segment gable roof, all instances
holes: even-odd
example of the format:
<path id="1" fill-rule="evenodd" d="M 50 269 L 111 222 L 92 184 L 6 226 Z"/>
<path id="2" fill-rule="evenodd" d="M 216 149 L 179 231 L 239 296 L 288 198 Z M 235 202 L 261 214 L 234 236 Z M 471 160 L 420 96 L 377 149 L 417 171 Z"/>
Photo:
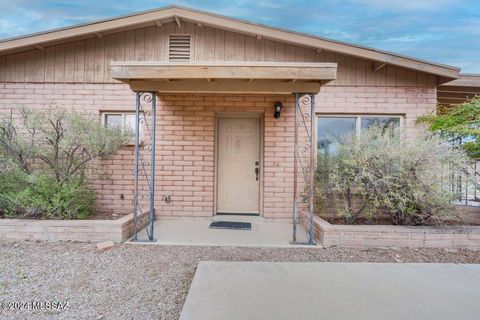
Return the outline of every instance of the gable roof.
<path id="1" fill-rule="evenodd" d="M 475 74 L 461 73 L 458 79 L 445 83 L 441 86 L 446 86 L 465 87 L 476 87 L 480 88 L 480 74 Z"/>
<path id="2" fill-rule="evenodd" d="M 455 105 L 469 101 L 476 96 L 480 96 L 480 74 L 460 74 L 460 77 L 457 79 L 443 84 L 437 87 L 437 100 L 439 104 L 446 105 Z"/>
<path id="3" fill-rule="evenodd" d="M 386 64 L 390 64 L 444 77 L 449 80 L 458 78 L 460 69 L 455 67 L 426 61 L 398 54 L 362 46 L 328 39 L 303 33 L 268 26 L 183 7 L 175 6 L 169 6 L 162 8 L 93 22 L 74 26 L 7 39 L 0 41 L 0 55 L 5 53 L 38 47 L 51 43 L 81 37 L 109 32 L 116 30 L 148 25 L 160 24 L 169 21 L 191 21 L 205 25 L 256 36 L 308 47 L 335 52 L 371 60 L 378 62 L 377 69 Z"/>

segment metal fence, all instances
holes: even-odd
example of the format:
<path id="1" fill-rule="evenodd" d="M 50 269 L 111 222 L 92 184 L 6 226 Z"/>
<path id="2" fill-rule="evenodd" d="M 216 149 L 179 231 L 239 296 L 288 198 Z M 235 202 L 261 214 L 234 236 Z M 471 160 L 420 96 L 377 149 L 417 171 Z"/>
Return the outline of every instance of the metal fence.
<path id="1" fill-rule="evenodd" d="M 480 206 L 480 159 L 473 159 L 470 165 L 460 174 L 450 174 L 449 178 L 450 182 L 450 186 L 449 186 L 454 193 L 457 194 L 457 198 L 454 202 L 455 204 L 465 206 Z"/>

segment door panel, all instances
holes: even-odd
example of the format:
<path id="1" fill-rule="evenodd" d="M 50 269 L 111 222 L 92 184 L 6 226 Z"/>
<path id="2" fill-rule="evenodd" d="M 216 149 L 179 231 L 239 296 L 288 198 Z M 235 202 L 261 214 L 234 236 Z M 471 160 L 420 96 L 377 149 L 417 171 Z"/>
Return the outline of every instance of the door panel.
<path id="1" fill-rule="evenodd" d="M 260 119 L 234 119 L 220 118 L 218 126 L 218 178 L 217 193 L 218 197 L 217 208 L 217 212 L 232 213 L 259 213 L 260 181 Z"/>

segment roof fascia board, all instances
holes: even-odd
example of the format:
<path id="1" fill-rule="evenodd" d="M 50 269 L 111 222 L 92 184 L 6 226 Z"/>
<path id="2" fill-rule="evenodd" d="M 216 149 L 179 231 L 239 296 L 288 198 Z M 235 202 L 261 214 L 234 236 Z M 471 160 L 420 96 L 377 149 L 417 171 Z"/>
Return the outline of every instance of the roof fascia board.
<path id="1" fill-rule="evenodd" d="M 459 78 L 449 82 L 443 83 L 442 86 L 469 87 L 480 87 L 480 74 L 461 74 Z"/>
<path id="2" fill-rule="evenodd" d="M 167 8 L 167 9 L 114 19 L 101 21 L 75 27 L 54 30 L 29 36 L 16 38 L 0 42 L 0 52 L 17 48 L 29 46 L 49 42 L 68 39 L 70 38 L 90 35 L 94 35 L 95 33 L 108 31 L 143 24 L 150 21 L 154 22 L 160 20 L 174 17 L 176 8 Z"/>

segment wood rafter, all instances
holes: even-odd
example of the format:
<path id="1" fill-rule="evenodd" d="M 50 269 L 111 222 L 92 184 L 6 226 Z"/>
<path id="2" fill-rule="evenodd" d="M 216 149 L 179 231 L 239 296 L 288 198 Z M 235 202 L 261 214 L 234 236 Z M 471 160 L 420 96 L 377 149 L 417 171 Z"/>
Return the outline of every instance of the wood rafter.
<path id="1" fill-rule="evenodd" d="M 176 23 L 179 28 L 181 28 L 181 21 L 179 17 L 175 15 L 174 18 Z"/>
<path id="2" fill-rule="evenodd" d="M 378 71 L 383 68 L 388 64 L 386 63 L 374 62 L 372 70 L 375 72 Z"/>

